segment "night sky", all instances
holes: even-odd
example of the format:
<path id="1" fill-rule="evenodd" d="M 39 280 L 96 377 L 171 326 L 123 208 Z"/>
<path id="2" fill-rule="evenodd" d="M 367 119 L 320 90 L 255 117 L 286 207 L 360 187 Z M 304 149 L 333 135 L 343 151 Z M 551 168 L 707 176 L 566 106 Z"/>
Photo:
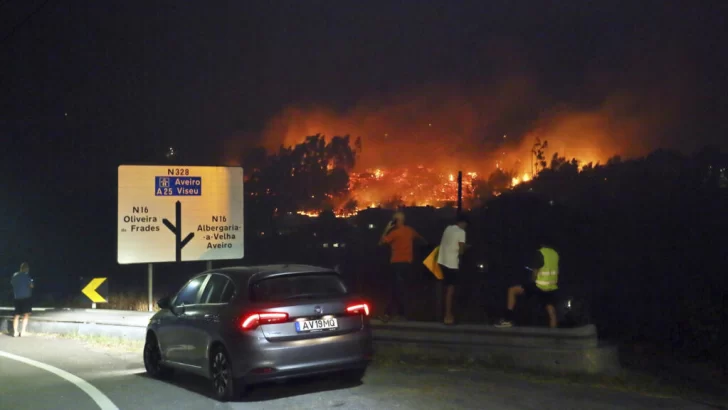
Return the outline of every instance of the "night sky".
<path id="1" fill-rule="evenodd" d="M 184 163 L 221 163 L 230 141 L 259 143 L 269 122 L 289 107 L 322 107 L 343 115 L 367 101 L 368 106 L 398 98 L 433 99 L 462 92 L 472 102 L 479 89 L 492 90 L 508 78 L 526 78 L 529 91 L 507 103 L 511 109 L 476 130 L 483 135 L 501 138 L 504 132 L 523 133 L 544 114 L 566 105 L 572 110 L 593 110 L 622 92 L 636 97 L 617 114 L 621 120 L 637 114 L 668 126 L 643 137 L 652 145 L 694 150 L 707 143 L 723 143 L 728 127 L 725 120 L 728 59 L 725 55 L 727 2 L 715 1 L 293 1 L 255 2 L 233 1 L 83 1 L 51 0 L 8 38 L 12 30 L 45 0 L 0 0 L 0 124 L 5 210 L 14 224 L 2 240 L 8 250 L 20 241 L 26 255 L 39 251 L 14 234 L 28 227 L 44 230 L 47 241 L 64 240 L 67 230 L 80 229 L 92 242 L 97 234 L 113 249 L 114 237 L 82 223 L 96 210 L 114 225 L 117 166 L 122 163 L 154 163 L 164 160 L 165 147 L 174 146 Z"/>
<path id="2" fill-rule="evenodd" d="M 727 129 L 720 115 L 725 111 L 726 59 L 726 6 L 717 1 L 386 1 L 382 2 L 324 1 L 229 2 L 157 1 L 92 2 L 52 0 L 0 46 L 2 103 L 0 113 L 1 131 L 12 139 L 29 138 L 22 130 L 37 127 L 45 131 L 22 149 L 43 150 L 49 145 L 75 158 L 86 155 L 114 155 L 129 161 L 150 160 L 166 145 L 173 145 L 183 152 L 217 149 L 214 142 L 241 135 L 256 135 L 278 112 L 293 104 L 317 103 L 341 112 L 356 105 L 361 99 L 434 85 L 470 88 L 482 84 L 492 84 L 510 72 L 525 72 L 537 83 L 542 97 L 534 111 L 543 111 L 563 102 L 585 107 L 600 103 L 604 95 L 619 89 L 680 88 L 686 114 L 684 130 L 717 140 Z M 9 0 L 0 8 L 0 33 L 5 34 L 44 1 Z"/>

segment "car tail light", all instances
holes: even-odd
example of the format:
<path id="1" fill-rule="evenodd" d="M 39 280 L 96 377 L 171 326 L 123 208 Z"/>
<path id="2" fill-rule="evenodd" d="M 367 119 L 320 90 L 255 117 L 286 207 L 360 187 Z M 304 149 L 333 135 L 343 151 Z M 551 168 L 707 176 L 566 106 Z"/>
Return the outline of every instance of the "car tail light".
<path id="1" fill-rule="evenodd" d="M 347 313 L 352 314 L 362 314 L 368 317 L 370 312 L 368 304 L 364 303 L 358 303 L 360 304 L 349 305 L 346 309 Z"/>
<path id="2" fill-rule="evenodd" d="M 240 326 L 242 330 L 252 330 L 263 324 L 281 323 L 288 321 L 288 314 L 280 312 L 263 312 L 259 313 L 252 313 L 244 316 L 240 322 Z"/>

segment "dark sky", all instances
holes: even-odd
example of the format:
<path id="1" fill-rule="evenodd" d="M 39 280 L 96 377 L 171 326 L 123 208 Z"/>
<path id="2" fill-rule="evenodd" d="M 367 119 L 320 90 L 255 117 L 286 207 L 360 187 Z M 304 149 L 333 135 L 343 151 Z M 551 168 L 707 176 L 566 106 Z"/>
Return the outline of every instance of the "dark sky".
<path id="1" fill-rule="evenodd" d="M 71 157 L 113 152 L 126 161 L 152 160 L 165 145 L 175 145 L 184 152 L 214 150 L 216 140 L 260 131 L 270 118 L 291 104 L 314 103 L 343 111 L 363 98 L 436 84 L 467 87 L 493 82 L 509 71 L 527 71 L 550 101 L 587 106 L 598 102 L 610 87 L 688 87 L 689 108 L 701 107 L 686 114 L 687 128 L 699 134 L 724 135 L 727 128 L 721 117 L 726 108 L 725 7 L 709 1 L 364 1 L 283 1 L 267 2 L 133 1 L 113 2 L 53 0 L 0 47 L 0 130 L 11 138 L 21 138 L 24 129 L 46 130 L 32 137 L 42 145 L 22 145 L 24 149 L 52 148 Z M 8 0 L 0 10 L 0 33 L 5 34 L 43 1 Z"/>

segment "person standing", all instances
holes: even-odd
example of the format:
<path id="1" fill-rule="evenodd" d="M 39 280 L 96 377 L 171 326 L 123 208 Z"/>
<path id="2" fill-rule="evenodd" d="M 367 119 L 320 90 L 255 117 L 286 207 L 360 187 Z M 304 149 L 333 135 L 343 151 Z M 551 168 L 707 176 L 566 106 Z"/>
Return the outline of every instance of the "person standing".
<path id="1" fill-rule="evenodd" d="M 384 231 L 379 243 L 381 245 L 388 244 L 391 248 L 390 268 L 391 272 L 391 288 L 389 301 L 385 309 L 385 313 L 382 317 L 383 322 L 389 321 L 393 313 L 397 317 L 407 319 L 407 312 L 405 306 L 406 299 L 404 286 L 406 282 L 412 279 L 413 245 L 414 240 L 426 241 L 416 230 L 405 224 L 405 215 L 401 212 L 395 212 L 392 222 L 390 221 Z"/>
<path id="2" fill-rule="evenodd" d="M 29 317 L 32 312 L 32 305 L 31 300 L 33 286 L 34 288 L 33 280 L 29 273 L 29 267 L 28 263 L 24 262 L 20 265 L 20 270 L 14 274 L 11 280 L 14 296 L 14 314 L 13 325 L 14 337 L 19 337 L 26 333 Z M 22 325 L 22 330 L 19 331 L 18 325 L 20 316 L 23 316 Z"/>
<path id="3" fill-rule="evenodd" d="M 495 324 L 496 327 L 513 327 L 513 314 L 516 303 L 517 296 L 524 294 L 528 297 L 534 296 L 537 297 L 542 307 L 546 308 L 549 318 L 549 328 L 556 328 L 558 324 L 556 309 L 558 284 L 559 264 L 559 254 L 551 247 L 545 244 L 539 248 L 535 256 L 533 275 L 532 280 L 524 285 L 516 285 L 509 288 L 508 291 L 507 310 L 504 318 Z"/>
<path id="4" fill-rule="evenodd" d="M 440 266 L 443 276 L 443 282 L 445 286 L 445 314 L 444 323 L 451 326 L 455 321 L 452 308 L 453 300 L 460 270 L 460 259 L 467 249 L 466 238 L 466 229 L 469 221 L 465 215 L 461 214 L 457 218 L 456 223 L 449 226 L 444 230 L 441 240 L 439 249 L 437 262 Z"/>

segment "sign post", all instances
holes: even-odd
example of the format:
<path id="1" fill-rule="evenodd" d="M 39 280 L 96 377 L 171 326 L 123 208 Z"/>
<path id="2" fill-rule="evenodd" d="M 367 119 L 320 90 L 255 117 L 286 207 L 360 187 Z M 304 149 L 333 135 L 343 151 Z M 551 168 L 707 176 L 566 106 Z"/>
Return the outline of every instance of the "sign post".
<path id="1" fill-rule="evenodd" d="M 212 260 L 242 259 L 244 255 L 243 214 L 243 169 L 238 167 L 170 166 L 145 166 L 121 165 L 118 169 L 118 199 L 117 260 L 119 264 L 148 264 L 148 297 L 149 311 L 153 310 L 153 263 L 206 261 L 208 270 L 212 268 Z"/>
<path id="2" fill-rule="evenodd" d="M 151 264 L 148 264 L 148 304 L 149 312 L 152 312 L 154 307 L 153 302 L 153 264 L 149 263 Z"/>

